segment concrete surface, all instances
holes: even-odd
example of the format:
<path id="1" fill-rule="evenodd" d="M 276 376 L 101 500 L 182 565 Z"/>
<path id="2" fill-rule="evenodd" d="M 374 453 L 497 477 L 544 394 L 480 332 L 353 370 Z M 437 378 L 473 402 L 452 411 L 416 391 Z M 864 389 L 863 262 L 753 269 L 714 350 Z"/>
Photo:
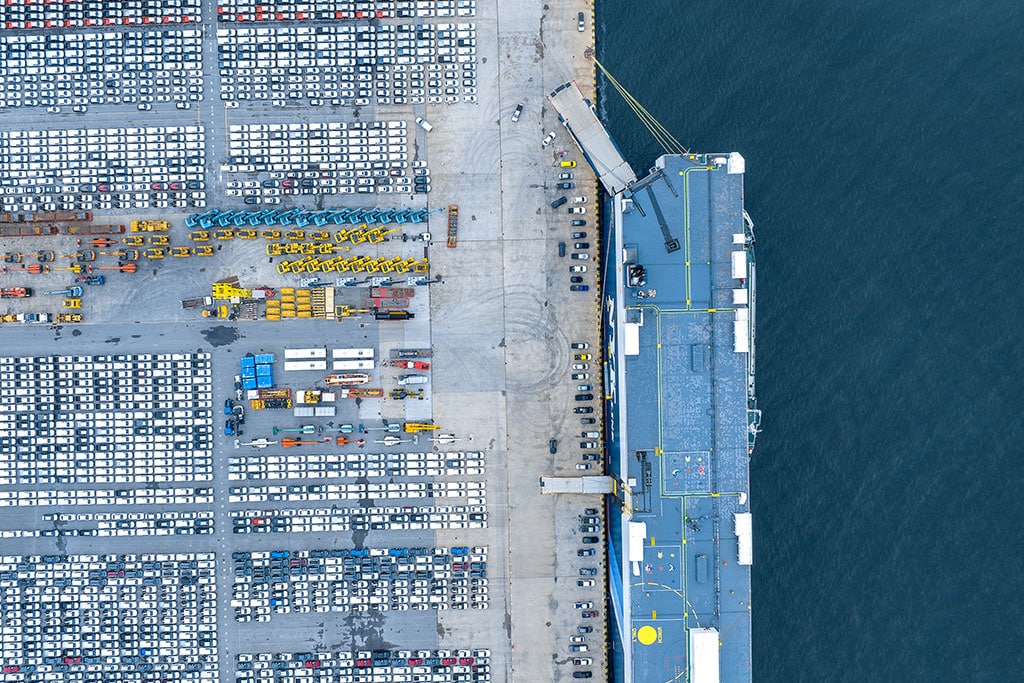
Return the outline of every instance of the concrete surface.
<path id="1" fill-rule="evenodd" d="M 576 555 L 580 535 L 575 524 L 584 507 L 601 507 L 599 499 L 541 496 L 538 481 L 541 474 L 574 474 L 581 426 L 572 411 L 575 382 L 570 380 L 571 341 L 597 342 L 594 260 L 585 278 L 589 293 L 568 292 L 568 258 L 557 257 L 556 242 L 568 240 L 570 216 L 550 209 L 561 149 L 583 162 L 544 97 L 556 86 L 573 78 L 592 97 L 592 65 L 583 57 L 592 40 L 590 6 L 578 0 L 546 2 L 477 1 L 479 104 L 433 105 L 420 112 L 390 106 L 381 117 L 427 115 L 435 129 L 429 134 L 414 128 L 420 152 L 429 159 L 433 187 L 428 207 L 460 206 L 458 248 L 444 248 L 445 214 L 432 216 L 431 274 L 443 281 L 417 292 L 421 316 L 409 323 L 291 321 L 230 324 L 196 319 L 196 312 L 180 310 L 179 298 L 207 294 L 210 281 L 236 274 L 247 284 L 298 285 L 294 279 L 280 277 L 263 251 L 264 241 L 231 242 L 210 259 L 168 259 L 130 276 L 114 273 L 104 288 L 90 288 L 83 306 L 87 324 L 52 330 L 2 324 L 0 336 L 10 353 L 121 353 L 202 349 L 213 352 L 214 409 L 231 391 L 239 354 L 264 350 L 280 353 L 285 346 L 380 346 L 434 346 L 431 402 L 346 404 L 334 422 L 387 418 L 433 419 L 443 430 L 474 441 L 465 448 L 487 452 L 487 530 L 448 530 L 409 539 L 419 545 L 488 545 L 491 609 L 375 615 L 291 614 L 285 630 L 278 619 L 266 624 L 234 624 L 230 610 L 231 550 L 399 545 L 397 535 L 371 532 L 365 539 L 231 535 L 228 509 L 252 506 L 226 504 L 226 458 L 233 450 L 226 436 L 215 437 L 216 534 L 168 543 L 165 538 L 105 539 L 98 551 L 211 550 L 217 552 L 221 678 L 230 681 L 235 653 L 314 648 L 491 648 L 493 681 L 571 681 L 567 638 L 584 622 L 596 628 L 588 638 L 595 680 L 603 678 L 603 596 L 600 588 L 577 588 L 578 568 L 596 564 Z M 218 205 L 217 165 L 224 154 L 224 121 L 238 122 L 240 109 L 225 111 L 216 95 L 216 78 L 207 77 L 204 106 L 190 115 L 207 127 L 210 207 Z M 594 178 L 588 167 L 573 168 L 578 193 L 590 194 L 586 230 L 596 246 Z M 65 285 L 68 274 L 37 276 L 10 273 L 2 276 L 4 286 L 27 285 L 43 290 Z M 8 554 L 43 552 L 52 548 L 52 539 L 21 539 L 4 545 Z M 380 254 L 422 255 L 422 243 L 391 241 L 373 248 Z M 237 330 L 237 341 L 212 347 L 209 330 L 220 327 Z M 593 600 L 602 618 L 580 621 L 574 601 Z M 246 437 L 271 436 L 263 416 L 248 421 Z M 185 243 L 184 215 L 160 215 L 172 219 L 174 243 Z M 388 206 L 422 205 L 422 197 L 401 199 L 393 195 L 377 200 Z M 39 310 L 40 299 L 4 303 L 3 310 Z M 246 115 L 248 120 L 277 120 L 282 114 L 268 107 Z M 90 552 L 95 544 L 72 538 L 67 552 Z M 3 249 L 61 248 L 8 240 Z M 587 12 L 587 32 L 576 30 L 576 12 Z M 600 363 L 590 362 L 591 384 L 600 383 Z M 558 134 L 553 145 L 542 149 L 540 141 L 549 130 Z M 336 196 L 336 205 L 367 205 L 348 196 Z M 508 118 L 518 102 L 525 106 L 518 124 Z M 211 40 L 206 53 L 206 71 L 216 64 Z M 558 455 L 548 453 L 548 439 L 559 439 Z M 60 299 L 51 297 L 43 310 L 54 311 Z M 306 112 L 287 112 L 305 121 Z"/>

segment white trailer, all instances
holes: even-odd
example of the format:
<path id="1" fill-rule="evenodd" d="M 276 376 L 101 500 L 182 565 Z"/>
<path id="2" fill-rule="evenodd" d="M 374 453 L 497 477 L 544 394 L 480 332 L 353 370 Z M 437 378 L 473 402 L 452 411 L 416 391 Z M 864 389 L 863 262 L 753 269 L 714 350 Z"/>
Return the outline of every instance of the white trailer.
<path id="1" fill-rule="evenodd" d="M 371 348 L 336 348 L 332 350 L 332 359 L 370 359 L 374 358 L 374 350 Z"/>
<path id="2" fill-rule="evenodd" d="M 302 361 L 284 361 L 284 371 L 325 371 L 327 367 L 327 363 L 326 360 L 306 360 Z"/>
<path id="3" fill-rule="evenodd" d="M 374 369 L 375 364 L 373 360 L 336 360 L 332 362 L 332 369 L 336 371 L 366 370 L 370 370 Z"/>
<path id="4" fill-rule="evenodd" d="M 285 349 L 283 357 L 287 360 L 305 360 L 326 359 L 326 348 L 305 348 L 303 349 Z"/>

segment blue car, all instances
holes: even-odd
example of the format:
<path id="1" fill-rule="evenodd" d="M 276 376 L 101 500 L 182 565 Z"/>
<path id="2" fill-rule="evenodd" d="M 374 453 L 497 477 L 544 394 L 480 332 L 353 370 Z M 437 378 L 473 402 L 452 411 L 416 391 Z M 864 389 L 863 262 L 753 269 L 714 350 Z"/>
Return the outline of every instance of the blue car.
<path id="1" fill-rule="evenodd" d="M 233 420 L 230 419 L 225 421 L 224 436 L 230 436 L 234 435 L 235 431 L 235 426 Z"/>

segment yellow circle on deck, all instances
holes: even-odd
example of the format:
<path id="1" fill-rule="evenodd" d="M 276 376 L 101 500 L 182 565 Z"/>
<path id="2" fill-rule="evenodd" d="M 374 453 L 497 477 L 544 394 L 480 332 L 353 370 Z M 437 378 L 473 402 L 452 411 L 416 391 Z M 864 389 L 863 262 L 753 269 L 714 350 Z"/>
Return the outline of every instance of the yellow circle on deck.
<path id="1" fill-rule="evenodd" d="M 657 632 L 654 627 L 647 625 L 640 628 L 637 633 L 637 637 L 640 643 L 644 645 L 651 645 L 657 640 Z"/>

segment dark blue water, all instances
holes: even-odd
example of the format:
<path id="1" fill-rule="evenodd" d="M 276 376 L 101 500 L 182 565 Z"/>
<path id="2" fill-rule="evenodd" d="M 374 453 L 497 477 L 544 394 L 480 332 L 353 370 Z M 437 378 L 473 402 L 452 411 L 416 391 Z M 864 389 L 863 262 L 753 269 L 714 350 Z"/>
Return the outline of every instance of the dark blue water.
<path id="1" fill-rule="evenodd" d="M 1024 3 L 1017 1 L 831 0 L 599 0 L 598 58 L 682 143 L 698 151 L 741 151 L 747 159 L 746 202 L 758 234 L 758 388 L 765 423 L 751 467 L 755 526 L 754 609 L 754 672 L 757 681 L 1024 681 L 1024 416 L 1022 408 L 1024 302 L 1022 242 L 1024 179 Z M 606 88 L 601 109 L 632 164 L 644 170 L 661 151 L 621 100 Z"/>

